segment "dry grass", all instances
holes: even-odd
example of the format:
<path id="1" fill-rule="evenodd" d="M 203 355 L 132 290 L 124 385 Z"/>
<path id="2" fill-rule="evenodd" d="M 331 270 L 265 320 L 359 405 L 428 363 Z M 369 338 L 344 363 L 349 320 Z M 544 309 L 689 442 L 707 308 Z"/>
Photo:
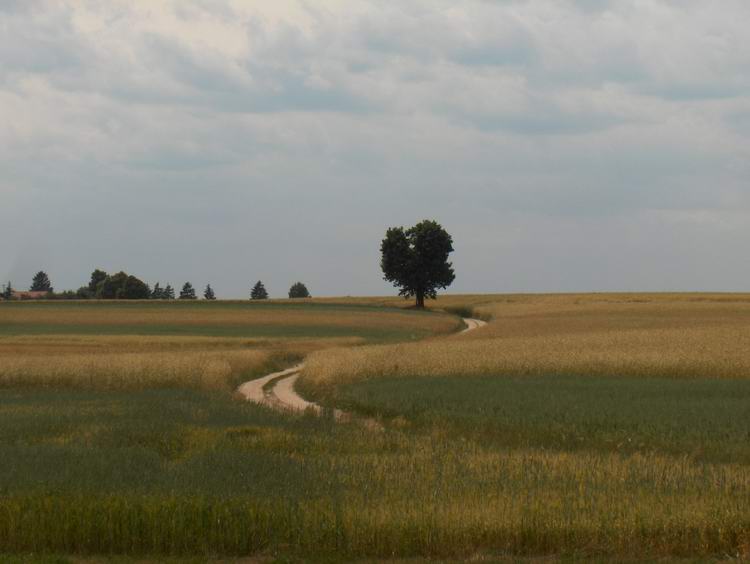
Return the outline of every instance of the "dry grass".
<path id="1" fill-rule="evenodd" d="M 475 314 L 490 320 L 488 327 L 462 336 L 417 343 L 342 349 L 314 354 L 308 362 L 304 375 L 305 386 L 329 393 L 336 384 L 383 376 L 462 376 L 552 374 L 742 378 L 750 376 L 750 295 L 655 294 L 573 295 L 452 297 L 438 302 L 442 306 L 473 309 Z"/>

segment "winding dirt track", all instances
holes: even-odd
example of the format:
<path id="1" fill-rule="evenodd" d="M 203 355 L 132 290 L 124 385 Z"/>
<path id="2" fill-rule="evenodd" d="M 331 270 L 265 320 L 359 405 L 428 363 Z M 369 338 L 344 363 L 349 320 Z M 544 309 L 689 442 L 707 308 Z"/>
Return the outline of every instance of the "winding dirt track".
<path id="1" fill-rule="evenodd" d="M 237 390 L 246 400 L 271 407 L 278 410 L 299 412 L 309 410 L 319 413 L 323 410 L 322 406 L 304 399 L 295 391 L 295 384 L 305 364 L 300 364 L 285 370 L 243 383 Z M 486 325 L 482 320 L 470 318 L 462 318 L 466 326 L 459 334 L 463 334 Z M 333 416 L 338 420 L 347 418 L 349 414 L 337 409 L 333 411 Z"/>

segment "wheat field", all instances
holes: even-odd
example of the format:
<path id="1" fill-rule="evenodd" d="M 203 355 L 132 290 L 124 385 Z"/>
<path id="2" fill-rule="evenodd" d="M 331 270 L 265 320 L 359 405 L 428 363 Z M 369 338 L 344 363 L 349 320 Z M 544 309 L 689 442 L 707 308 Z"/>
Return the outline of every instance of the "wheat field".
<path id="1" fill-rule="evenodd" d="M 453 297 L 437 302 L 443 307 L 468 310 L 490 322 L 486 327 L 465 335 L 416 343 L 361 347 L 322 352 L 312 355 L 303 374 L 303 384 L 308 391 L 327 394 L 338 384 L 386 376 L 459 376 L 568 374 L 606 376 L 743 378 L 750 377 L 750 296 L 718 294 L 673 294 L 601 295 L 584 295 L 499 296 L 493 297 Z"/>
<path id="2" fill-rule="evenodd" d="M 457 328 L 457 320 L 449 315 L 422 315 L 396 309 L 316 304 L 250 304 L 241 302 L 195 303 L 46 303 L 0 303 L 0 387 L 70 387 L 84 389 L 121 389 L 126 390 L 163 387 L 229 391 L 241 381 L 298 361 L 313 351 L 434 334 L 449 332 Z"/>
<path id="3" fill-rule="evenodd" d="M 143 559 L 236 557 L 341 560 L 404 558 L 488 561 L 528 558 L 641 559 L 750 558 L 750 447 L 748 335 L 750 295 L 657 295 L 499 296 L 446 296 L 431 304 L 433 312 L 401 310 L 406 301 L 387 298 L 314 300 L 301 306 L 175 305 L 174 310 L 142 304 L 0 305 L 0 554 L 125 555 Z M 320 401 L 381 420 L 379 428 L 304 414 L 280 413 L 231 396 L 238 382 L 303 359 L 307 360 L 300 391 Z M 435 310 L 481 316 L 491 322 L 485 328 L 459 335 L 459 318 Z"/>
<path id="4" fill-rule="evenodd" d="M 311 300 L 301 304 L 272 302 L 260 303 L 224 301 L 216 303 L 195 302 L 191 303 L 117 302 L 69 302 L 6 303 L 0 307 L 0 324 L 5 334 L 23 334 L 28 330 L 42 330 L 46 327 L 53 331 L 80 333 L 89 328 L 113 329 L 120 327 L 127 333 L 136 334 L 140 331 L 164 328 L 188 330 L 199 328 L 235 331 L 242 334 L 243 330 L 260 327 L 266 329 L 281 328 L 288 332 L 295 327 L 321 331 L 321 328 L 400 331 L 415 331 L 419 334 L 449 332 L 456 328 L 456 320 L 448 316 L 421 314 L 392 307 L 387 309 L 363 302 L 340 304 Z"/>

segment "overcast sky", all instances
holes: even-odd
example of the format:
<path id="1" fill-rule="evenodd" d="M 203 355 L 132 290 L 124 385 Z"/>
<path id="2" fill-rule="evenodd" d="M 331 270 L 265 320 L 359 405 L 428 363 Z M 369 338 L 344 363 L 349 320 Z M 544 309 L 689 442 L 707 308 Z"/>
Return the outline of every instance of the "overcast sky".
<path id="1" fill-rule="evenodd" d="M 283 295 L 294 280 L 305 281 L 314 296 L 390 294 L 379 270 L 379 243 L 387 227 L 437 219 L 454 237 L 455 292 L 510 292 L 616 290 L 750 290 L 750 3 L 746 0 L 532 0 L 225 1 L 221 0 L 65 1 L 1 0 L 0 5 L 0 277 L 26 289 L 35 271 L 45 269 L 57 289 L 83 286 L 94 268 L 129 271 L 150 283 L 213 285 L 219 297 L 246 297 L 253 282 L 262 279 L 273 296 Z"/>

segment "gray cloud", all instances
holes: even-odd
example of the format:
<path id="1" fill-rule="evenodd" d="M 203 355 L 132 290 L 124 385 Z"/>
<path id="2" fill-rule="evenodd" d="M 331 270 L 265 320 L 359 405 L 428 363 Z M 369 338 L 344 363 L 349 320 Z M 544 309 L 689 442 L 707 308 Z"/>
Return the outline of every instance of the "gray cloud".
<path id="1" fill-rule="evenodd" d="M 197 1 L 158 3 L 92 2 L 5 2 L 0 11 L 0 238 L 11 242 L 0 256 L 0 275 L 24 286 L 37 268 L 48 269 L 57 287 L 77 287 L 94 267 L 131 270 L 152 282 L 211 284 L 224 296 L 244 296 L 253 280 L 264 278 L 276 296 L 301 277 L 316 295 L 388 292 L 378 273 L 378 242 L 385 228 L 435 216 L 456 236 L 457 291 L 520 291 L 594 289 L 737 289 L 750 277 L 750 264 L 734 259 L 748 235 L 749 192 L 750 40 L 744 29 L 750 10 L 744 1 L 728 0 L 719 7 L 701 2 L 598 0 L 484 1 L 289 2 L 254 4 Z"/>

